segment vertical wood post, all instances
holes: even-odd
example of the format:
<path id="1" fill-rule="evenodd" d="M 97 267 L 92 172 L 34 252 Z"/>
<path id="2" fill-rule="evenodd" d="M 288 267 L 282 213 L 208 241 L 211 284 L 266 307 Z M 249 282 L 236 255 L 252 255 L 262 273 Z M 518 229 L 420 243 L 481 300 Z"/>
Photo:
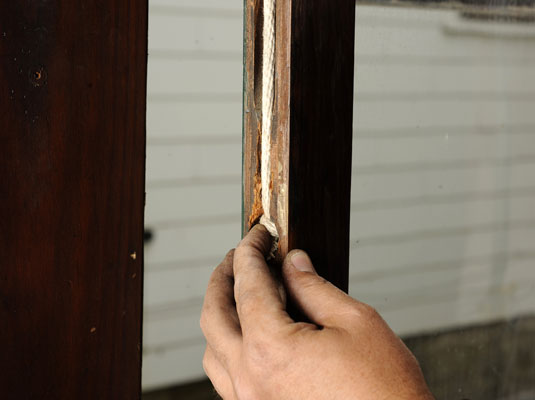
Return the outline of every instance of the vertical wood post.
<path id="1" fill-rule="evenodd" d="M 276 0 L 276 44 L 275 117 L 272 136 L 272 165 L 271 214 L 274 218 L 280 235 L 279 257 L 284 257 L 290 249 L 301 248 L 309 253 L 319 273 L 347 292 L 348 278 L 349 236 L 354 60 L 355 2 L 350 0 Z M 243 229 L 245 233 L 262 215 L 259 153 L 261 136 L 261 108 L 262 0 L 245 0 L 244 154 L 243 177 Z"/>
<path id="2" fill-rule="evenodd" d="M 0 399 L 140 399 L 144 181 L 147 32 L 147 0 L 68 1 L 0 0 L 0 344 Z"/>

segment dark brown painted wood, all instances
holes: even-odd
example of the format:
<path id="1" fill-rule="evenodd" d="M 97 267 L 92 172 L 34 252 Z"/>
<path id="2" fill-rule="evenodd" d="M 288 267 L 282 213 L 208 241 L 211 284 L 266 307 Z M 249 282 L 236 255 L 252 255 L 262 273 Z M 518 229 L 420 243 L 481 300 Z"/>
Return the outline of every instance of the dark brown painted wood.
<path id="1" fill-rule="evenodd" d="M 48 0 L 0 0 L 0 344 L 0 399 L 135 399 L 140 397 L 142 283 L 147 29 L 147 0 L 66 1 Z"/>
<path id="2" fill-rule="evenodd" d="M 273 129 L 272 152 L 272 171 L 273 181 L 271 214 L 276 221 L 280 236 L 279 257 L 285 256 L 290 249 L 301 248 L 308 252 L 320 274 L 341 288 L 347 290 L 348 270 L 353 94 L 355 14 L 355 2 L 348 0 L 334 2 L 330 0 L 277 0 L 276 24 L 276 115 Z M 244 152 L 244 232 L 251 227 L 262 212 L 259 202 L 258 151 L 261 116 L 258 96 L 261 86 L 258 72 L 261 64 L 261 42 L 259 38 L 262 22 L 260 1 L 248 0 L 246 4 L 245 35 Z"/>

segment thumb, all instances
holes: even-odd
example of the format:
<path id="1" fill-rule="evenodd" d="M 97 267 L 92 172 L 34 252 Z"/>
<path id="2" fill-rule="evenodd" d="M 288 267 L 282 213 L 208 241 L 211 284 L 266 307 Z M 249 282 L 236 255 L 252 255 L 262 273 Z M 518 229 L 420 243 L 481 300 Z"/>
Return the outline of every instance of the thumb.
<path id="1" fill-rule="evenodd" d="M 314 323 L 321 326 L 330 327 L 344 326 L 344 318 L 355 312 L 358 307 L 358 302 L 317 274 L 309 257 L 303 250 L 294 250 L 287 255 L 284 261 L 282 270 L 283 274 L 283 279 L 289 295 L 294 302 L 309 319 Z"/>

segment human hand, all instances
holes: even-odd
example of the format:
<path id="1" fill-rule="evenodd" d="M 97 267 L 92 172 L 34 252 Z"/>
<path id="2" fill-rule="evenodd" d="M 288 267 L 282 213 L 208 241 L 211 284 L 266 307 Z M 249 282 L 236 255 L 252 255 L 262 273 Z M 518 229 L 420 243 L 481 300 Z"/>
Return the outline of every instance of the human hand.
<path id="1" fill-rule="evenodd" d="M 412 399 L 433 399 L 415 358 L 372 307 L 353 299 L 317 275 L 306 253 L 298 250 L 290 253 L 284 261 L 282 271 L 284 285 L 288 294 L 312 323 L 296 322 L 286 313 L 284 292 L 271 273 L 264 257 L 269 252 L 271 239 L 265 228 L 258 224 L 251 231 L 214 271 L 207 290 L 201 318 L 201 327 L 207 340 L 203 366 L 218 393 L 226 400 L 305 399 L 357 399 L 361 400 Z"/>

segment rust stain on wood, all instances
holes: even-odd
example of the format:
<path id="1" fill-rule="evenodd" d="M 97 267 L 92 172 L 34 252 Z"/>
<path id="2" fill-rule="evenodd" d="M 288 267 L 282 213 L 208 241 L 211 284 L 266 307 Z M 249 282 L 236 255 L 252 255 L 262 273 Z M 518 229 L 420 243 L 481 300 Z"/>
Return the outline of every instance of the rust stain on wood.
<path id="1" fill-rule="evenodd" d="M 264 213 L 263 208 L 261 202 L 261 194 L 262 188 L 261 181 L 257 175 L 255 175 L 254 180 L 254 187 L 253 192 L 254 198 L 253 203 L 250 214 L 248 220 L 248 228 L 250 229 L 256 224 L 257 224 L 260 218 Z"/>

